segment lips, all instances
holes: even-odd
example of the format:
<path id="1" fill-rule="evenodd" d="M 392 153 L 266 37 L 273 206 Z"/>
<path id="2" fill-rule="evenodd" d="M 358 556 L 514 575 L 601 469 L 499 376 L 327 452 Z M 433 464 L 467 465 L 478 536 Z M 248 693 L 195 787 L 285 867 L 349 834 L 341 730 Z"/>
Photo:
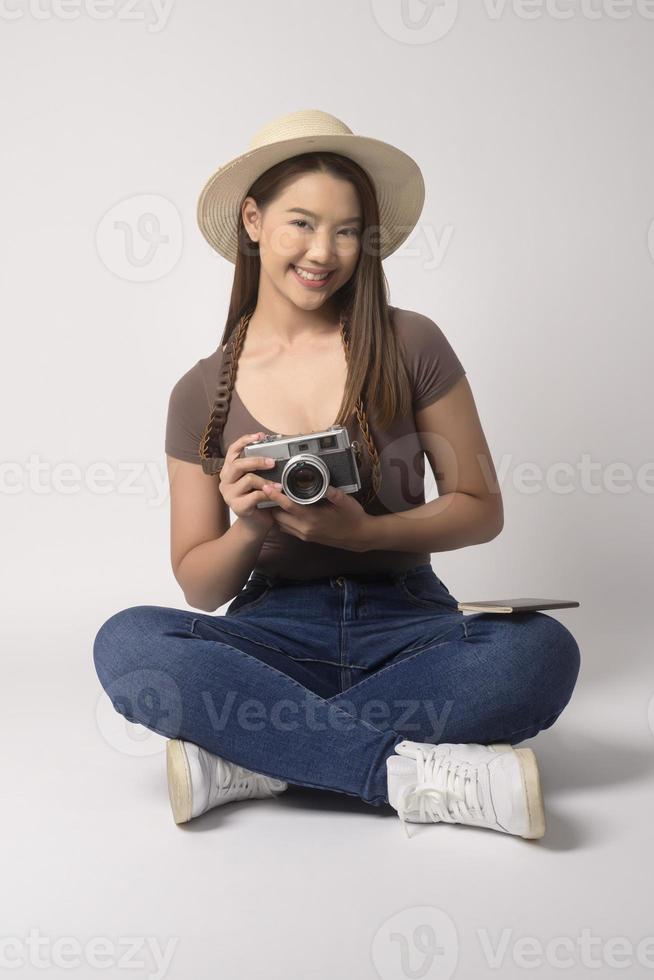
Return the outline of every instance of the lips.
<path id="1" fill-rule="evenodd" d="M 295 265 L 291 263 L 291 268 L 292 268 L 301 272 L 305 272 L 314 275 L 326 276 L 327 279 L 335 270 L 324 270 L 311 269 Z"/>
<path id="2" fill-rule="evenodd" d="M 306 287 L 316 289 L 323 287 L 330 281 L 335 270 L 331 270 L 327 273 L 326 277 L 318 280 L 308 279 L 304 278 L 297 270 L 298 267 L 291 263 L 290 266 L 291 270 L 295 276 L 297 281 Z M 310 270 L 302 270 L 305 271 L 312 271 Z"/>

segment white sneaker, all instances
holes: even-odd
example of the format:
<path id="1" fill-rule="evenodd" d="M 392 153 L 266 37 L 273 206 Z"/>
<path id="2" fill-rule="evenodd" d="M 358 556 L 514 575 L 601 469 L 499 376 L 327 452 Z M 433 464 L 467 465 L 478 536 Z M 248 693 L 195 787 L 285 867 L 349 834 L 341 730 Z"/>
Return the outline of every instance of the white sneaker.
<path id="1" fill-rule="evenodd" d="M 545 830 L 545 820 L 538 769 L 534 752 L 529 748 L 514 749 L 510 744 L 443 743 L 439 744 L 404 741 L 394 748 L 397 754 L 386 759 L 389 803 L 397 810 L 408 837 L 406 822 L 449 822 L 489 828 L 531 839 L 543 837 Z"/>
<path id="2" fill-rule="evenodd" d="M 254 798 L 273 797 L 287 789 L 288 784 L 284 781 L 253 772 L 210 753 L 205 749 L 191 742 L 174 739 L 166 743 L 168 791 L 175 822 L 179 824 L 190 820 L 212 808 L 229 802 Z"/>

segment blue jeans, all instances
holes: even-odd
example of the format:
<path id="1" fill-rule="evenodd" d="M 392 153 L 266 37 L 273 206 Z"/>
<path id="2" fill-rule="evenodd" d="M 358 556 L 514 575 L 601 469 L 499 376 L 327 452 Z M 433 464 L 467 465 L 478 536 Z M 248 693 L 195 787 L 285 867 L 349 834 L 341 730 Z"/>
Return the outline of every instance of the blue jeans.
<path id="1" fill-rule="evenodd" d="M 427 742 L 517 743 L 552 725 L 570 699 L 579 672 L 580 652 L 573 635 L 557 619 L 538 611 L 514 614 L 462 614 L 448 589 L 427 564 L 408 570 L 300 580 L 253 573 L 223 615 L 150 605 L 129 607 L 112 615 L 97 632 L 93 649 L 96 672 L 115 709 L 129 719 L 165 736 L 190 741 L 231 762 L 296 785 L 331 790 L 358 797 L 373 805 L 388 804 L 385 761 L 403 739 Z"/>

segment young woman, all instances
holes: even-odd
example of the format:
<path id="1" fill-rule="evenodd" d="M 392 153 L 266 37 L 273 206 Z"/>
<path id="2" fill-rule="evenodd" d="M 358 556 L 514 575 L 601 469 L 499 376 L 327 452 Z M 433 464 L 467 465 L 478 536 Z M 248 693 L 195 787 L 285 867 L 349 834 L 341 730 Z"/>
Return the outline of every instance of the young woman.
<path id="1" fill-rule="evenodd" d="M 534 751 L 513 746 L 553 724 L 570 699 L 580 667 L 579 648 L 568 629 L 545 613 L 463 615 L 445 584 L 433 573 L 430 554 L 489 541 L 503 529 L 503 508 L 496 475 L 464 368 L 439 326 L 426 315 L 390 306 L 381 261 L 406 239 L 419 218 L 424 198 L 423 176 L 412 158 L 386 143 L 354 135 L 340 119 L 309 109 L 275 120 L 256 135 L 246 152 L 215 172 L 202 191 L 198 208 L 199 227 L 213 248 L 236 265 L 229 312 L 219 347 L 176 381 L 168 406 L 166 449 L 171 495 L 171 556 L 174 573 L 192 610 L 137 605 L 110 616 L 94 639 L 96 671 L 117 712 L 167 737 L 167 775 L 174 820 L 179 824 L 230 800 L 278 795 L 290 784 L 340 791 L 376 805 L 391 805 L 404 822 L 459 822 L 538 839 L 546 826 Z M 266 442 L 257 456 L 243 450 L 262 438 L 320 433 L 333 425 L 347 429 L 362 483 L 356 492 L 329 486 L 320 500 L 303 504 L 266 479 Z M 435 476 L 439 497 L 424 503 L 425 455 Z M 215 611 L 231 600 L 224 616 Z"/>

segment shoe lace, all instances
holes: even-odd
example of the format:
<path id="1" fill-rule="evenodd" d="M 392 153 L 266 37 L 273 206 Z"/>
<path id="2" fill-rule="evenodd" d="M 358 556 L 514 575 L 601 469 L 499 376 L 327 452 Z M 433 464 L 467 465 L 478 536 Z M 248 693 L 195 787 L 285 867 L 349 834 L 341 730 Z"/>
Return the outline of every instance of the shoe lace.
<path id="1" fill-rule="evenodd" d="M 463 761 L 455 762 L 448 756 L 438 753 L 438 746 L 430 750 L 417 749 L 417 782 L 402 789 L 398 803 L 398 813 L 406 834 L 410 838 L 406 820 L 408 813 L 417 810 L 419 822 L 447 822 L 474 821 L 483 815 L 483 799 L 476 766 Z"/>
<path id="2" fill-rule="evenodd" d="M 217 771 L 212 796 L 212 803 L 219 799 L 228 799 L 233 796 L 240 800 L 250 798 L 260 788 L 261 778 L 258 774 L 253 773 L 240 766 L 220 760 Z"/>
<path id="3" fill-rule="evenodd" d="M 228 788 L 228 792 L 236 792 L 244 798 L 250 797 L 259 786 L 260 780 L 254 775 L 250 774 L 246 776 L 242 770 L 237 770 Z"/>

